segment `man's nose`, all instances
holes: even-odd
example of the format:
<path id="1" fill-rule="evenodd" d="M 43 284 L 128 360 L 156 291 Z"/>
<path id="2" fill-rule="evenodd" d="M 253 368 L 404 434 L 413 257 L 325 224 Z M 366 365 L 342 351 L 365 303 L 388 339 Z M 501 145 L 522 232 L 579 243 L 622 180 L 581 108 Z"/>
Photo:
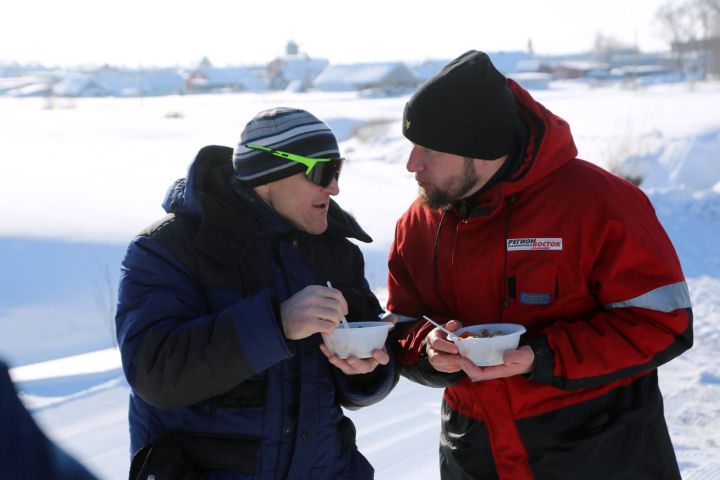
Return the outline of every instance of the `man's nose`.
<path id="1" fill-rule="evenodd" d="M 417 146 L 413 146 L 408 159 L 406 166 L 406 168 L 409 172 L 414 173 L 420 171 L 424 169 L 424 157 L 422 153 L 421 148 Z"/>
<path id="2" fill-rule="evenodd" d="M 334 196 L 339 194 L 339 183 L 337 178 L 333 178 L 329 185 L 323 188 L 328 192 L 329 196 L 330 195 Z"/>

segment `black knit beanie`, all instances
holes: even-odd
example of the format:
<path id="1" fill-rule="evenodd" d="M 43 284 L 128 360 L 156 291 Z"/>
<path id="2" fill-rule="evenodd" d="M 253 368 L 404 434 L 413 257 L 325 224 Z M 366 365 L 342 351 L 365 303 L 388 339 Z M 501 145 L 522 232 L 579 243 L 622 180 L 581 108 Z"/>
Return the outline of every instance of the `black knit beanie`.
<path id="1" fill-rule="evenodd" d="M 403 134 L 411 142 L 437 151 L 486 160 L 498 158 L 512 152 L 516 117 L 516 101 L 508 86 L 506 78 L 495 68 L 490 59 L 485 53 L 471 50 L 452 61 L 433 77 L 420 86 L 404 107 Z"/>

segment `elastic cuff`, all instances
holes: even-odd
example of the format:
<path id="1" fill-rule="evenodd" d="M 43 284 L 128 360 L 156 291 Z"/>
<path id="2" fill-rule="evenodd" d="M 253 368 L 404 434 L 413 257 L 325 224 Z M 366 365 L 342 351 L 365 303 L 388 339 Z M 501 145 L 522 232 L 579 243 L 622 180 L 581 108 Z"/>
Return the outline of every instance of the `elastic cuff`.
<path id="1" fill-rule="evenodd" d="M 290 358 L 293 354 L 287 344 L 282 326 L 276 321 L 277 317 L 273 309 L 270 291 L 266 290 L 226 309 L 232 315 L 245 356 L 255 372 L 260 372 L 280 361 Z"/>
<path id="2" fill-rule="evenodd" d="M 557 383 L 554 373 L 554 364 L 553 353 L 549 346 L 545 335 L 540 335 L 530 340 L 527 344 L 533 349 L 534 355 L 534 366 L 533 371 L 528 374 L 528 379 L 539 383 L 552 384 Z"/>
<path id="3" fill-rule="evenodd" d="M 351 389 L 359 391 L 363 391 L 374 387 L 383 380 L 387 372 L 384 370 L 388 367 L 385 365 L 378 365 L 373 371 L 365 374 L 353 375 L 344 375 Z"/>

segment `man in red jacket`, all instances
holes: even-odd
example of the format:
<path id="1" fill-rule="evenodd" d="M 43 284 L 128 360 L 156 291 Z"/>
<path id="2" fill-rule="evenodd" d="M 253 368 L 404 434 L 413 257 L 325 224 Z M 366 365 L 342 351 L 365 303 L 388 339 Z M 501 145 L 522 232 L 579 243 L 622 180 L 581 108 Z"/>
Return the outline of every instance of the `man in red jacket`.
<path id="1" fill-rule="evenodd" d="M 442 479 L 678 479 L 679 471 L 663 414 L 663 404 L 656 369 L 692 346 L 692 314 L 688 290 L 676 253 L 646 196 L 632 184 L 580 159 L 567 123 L 534 100 L 524 89 L 498 72 L 484 52 L 470 51 L 453 61 L 417 90 L 405 107 L 402 133 L 414 144 L 406 168 L 414 173 L 422 193 L 399 220 L 389 258 L 389 309 L 400 321 L 395 333 L 397 357 L 403 375 L 423 385 L 446 388 L 442 405 L 440 464 Z M 459 355 L 456 345 L 420 317 L 426 314 L 452 331 L 463 325 L 504 322 L 522 324 L 527 330 L 518 349 L 505 352 L 503 365 L 478 367 Z"/>

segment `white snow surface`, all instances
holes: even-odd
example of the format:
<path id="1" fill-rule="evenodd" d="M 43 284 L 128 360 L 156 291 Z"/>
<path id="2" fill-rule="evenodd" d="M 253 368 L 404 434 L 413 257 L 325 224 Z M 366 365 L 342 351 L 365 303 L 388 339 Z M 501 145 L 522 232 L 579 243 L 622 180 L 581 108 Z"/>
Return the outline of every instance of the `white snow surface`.
<path id="1" fill-rule="evenodd" d="M 365 98 L 356 94 L 276 94 L 236 94 L 150 98 L 53 100 L 0 98 L 0 266 L 0 357 L 8 362 L 22 399 L 46 433 L 103 479 L 126 479 L 129 461 L 127 423 L 127 390 L 111 328 L 119 265 L 126 246 L 135 233 L 164 214 L 159 205 L 169 184 L 183 175 L 198 149 L 207 144 L 234 145 L 245 122 L 260 109 L 288 105 L 307 109 L 333 126 L 348 159 L 337 200 L 355 215 L 375 241 L 361 246 L 366 257 L 366 276 L 382 302 L 386 301 L 386 260 L 396 221 L 417 193 L 416 183 L 404 167 L 411 146 L 399 132 L 405 97 Z M 689 283 L 694 310 L 695 344 L 691 350 L 659 369 L 666 416 L 684 479 L 720 479 L 720 369 L 717 359 L 720 348 L 720 250 L 716 247 L 720 229 L 720 138 L 720 85 L 716 83 L 679 84 L 641 89 L 589 88 L 580 84 L 555 84 L 548 90 L 532 92 L 539 101 L 569 122 L 582 158 L 627 176 L 638 177 L 675 245 Z M 403 380 L 381 404 L 348 414 L 357 424 L 359 447 L 375 467 L 377 479 L 439 479 L 437 452 L 441 390 L 422 387 Z"/>

